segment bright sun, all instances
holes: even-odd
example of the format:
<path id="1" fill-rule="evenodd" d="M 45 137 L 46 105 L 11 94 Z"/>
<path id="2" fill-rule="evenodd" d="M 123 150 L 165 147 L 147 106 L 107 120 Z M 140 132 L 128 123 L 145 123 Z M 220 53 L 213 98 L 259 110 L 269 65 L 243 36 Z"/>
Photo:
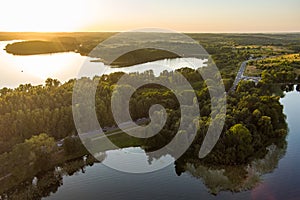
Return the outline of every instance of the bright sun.
<path id="1" fill-rule="evenodd" d="M 87 12 L 86 5 L 83 0 L 75 0 L 71 1 L 59 0 L 44 1 L 38 0 L 27 0 L 23 1 L 15 0 L 6 1 L 0 12 L 1 25 L 0 30 L 13 31 L 33 31 L 31 32 L 39 31 L 43 32 L 70 31 L 77 31 L 86 25 L 88 19 L 85 17 L 88 16 Z"/>

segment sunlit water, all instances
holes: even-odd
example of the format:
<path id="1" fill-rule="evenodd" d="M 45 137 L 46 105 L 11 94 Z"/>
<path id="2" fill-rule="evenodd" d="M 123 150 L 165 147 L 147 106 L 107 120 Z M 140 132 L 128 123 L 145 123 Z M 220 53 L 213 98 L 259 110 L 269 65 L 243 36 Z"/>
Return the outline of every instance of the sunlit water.
<path id="1" fill-rule="evenodd" d="M 7 87 L 15 88 L 21 84 L 30 83 L 34 85 L 41 84 L 48 78 L 54 78 L 64 82 L 72 78 L 77 78 L 81 69 L 85 70 L 78 77 L 87 76 L 91 77 L 98 75 L 107 74 L 120 71 L 128 73 L 133 72 L 143 72 L 147 70 L 152 70 L 157 77 L 162 71 L 166 70 L 170 71 L 176 69 L 184 67 L 192 67 L 190 63 L 197 64 L 197 68 L 203 66 L 206 60 L 202 60 L 193 58 L 188 58 L 168 59 L 151 62 L 123 68 L 115 68 L 105 65 L 101 62 L 90 62 L 98 59 L 85 56 L 81 56 L 79 53 L 71 52 L 23 56 L 17 56 L 7 53 L 4 49 L 6 45 L 16 41 L 0 41 L 0 88 Z"/>

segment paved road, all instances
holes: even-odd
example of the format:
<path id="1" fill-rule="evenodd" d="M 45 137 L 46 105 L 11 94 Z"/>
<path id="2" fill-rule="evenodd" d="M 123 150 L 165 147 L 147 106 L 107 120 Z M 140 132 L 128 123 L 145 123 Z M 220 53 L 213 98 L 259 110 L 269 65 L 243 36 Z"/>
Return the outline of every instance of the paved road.
<path id="1" fill-rule="evenodd" d="M 244 71 L 245 71 L 247 64 L 248 60 L 243 62 L 242 62 L 237 74 L 234 82 L 232 87 L 231 87 L 230 91 L 235 91 L 236 88 L 240 80 L 242 80 Z"/>
<path id="2" fill-rule="evenodd" d="M 247 60 L 243 62 L 242 63 L 238 72 L 236 76 L 232 86 L 230 90 L 233 91 L 235 91 L 237 85 L 239 84 L 240 80 L 242 80 L 244 72 L 246 68 L 248 60 Z"/>
<path id="3" fill-rule="evenodd" d="M 120 130 L 115 132 L 104 134 L 93 138 L 90 140 L 94 141 L 102 138 L 111 136 L 119 134 L 124 133 L 124 131 L 119 129 L 117 130 Z M 128 130 L 133 130 L 137 128 L 127 128 L 129 129 L 125 129 Z"/>
<path id="4" fill-rule="evenodd" d="M 103 130 L 98 130 L 92 131 L 85 133 L 80 134 L 81 139 L 90 138 L 93 140 L 91 141 L 97 140 L 102 138 L 111 136 L 123 133 L 125 132 L 118 127 L 111 127 L 110 126 L 109 131 L 103 132 Z M 134 122 L 138 125 L 144 125 L 150 121 L 150 119 L 148 118 L 142 118 L 137 120 Z M 130 126 L 130 124 L 128 124 L 128 127 L 125 127 L 125 130 L 133 130 L 137 128 L 139 127 L 137 127 L 135 128 Z"/>
<path id="5" fill-rule="evenodd" d="M 266 57 L 260 57 L 262 58 L 257 58 L 253 59 L 251 58 L 248 60 L 242 62 L 239 69 L 234 82 L 232 87 L 231 87 L 229 91 L 231 92 L 235 91 L 237 86 L 240 81 L 244 79 L 245 80 L 251 80 L 256 82 L 257 83 L 260 79 L 261 81 L 261 77 L 251 77 L 245 76 L 243 75 L 246 68 L 248 62 L 250 61 L 257 60 L 265 58 Z"/>

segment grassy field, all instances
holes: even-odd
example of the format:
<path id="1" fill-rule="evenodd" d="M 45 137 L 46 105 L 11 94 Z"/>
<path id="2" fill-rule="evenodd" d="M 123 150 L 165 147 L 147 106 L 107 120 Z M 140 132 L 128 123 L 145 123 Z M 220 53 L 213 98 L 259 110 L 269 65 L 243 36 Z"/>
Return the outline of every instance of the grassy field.
<path id="1" fill-rule="evenodd" d="M 260 76 L 262 71 L 263 70 L 257 69 L 258 68 L 254 65 L 248 65 L 246 68 L 244 75 L 247 76 Z"/>
<path id="2" fill-rule="evenodd" d="M 135 147 L 141 146 L 142 144 L 142 139 L 130 136 L 127 134 L 121 131 L 115 131 L 115 132 L 107 134 L 107 138 L 118 148 L 111 148 L 111 147 L 110 143 L 108 143 L 106 138 L 102 137 L 97 137 L 90 139 L 92 140 L 91 144 L 91 148 L 93 152 L 103 152 L 107 150 L 112 150 L 120 148 Z"/>
<path id="3" fill-rule="evenodd" d="M 286 54 L 275 56 L 270 57 L 256 61 L 252 62 L 250 62 L 245 71 L 245 75 L 250 76 L 259 76 L 263 70 L 270 70 L 278 68 L 282 66 L 289 66 L 293 68 L 295 73 L 296 72 L 299 76 L 300 72 L 300 54 L 296 53 L 298 54 L 292 53 L 294 54 Z"/>

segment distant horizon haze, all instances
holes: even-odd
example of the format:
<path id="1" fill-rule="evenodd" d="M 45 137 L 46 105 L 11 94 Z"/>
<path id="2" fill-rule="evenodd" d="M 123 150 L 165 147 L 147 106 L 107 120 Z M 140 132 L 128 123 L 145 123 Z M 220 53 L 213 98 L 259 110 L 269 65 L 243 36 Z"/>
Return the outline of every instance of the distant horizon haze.
<path id="1" fill-rule="evenodd" d="M 2 9 L 0 13 L 0 32 L 121 32 L 146 27 L 155 27 L 188 33 L 259 33 L 300 32 L 300 0 L 268 0 L 264 1 L 256 0 L 249 1 L 245 0 L 212 0 L 208 1 L 202 0 L 189 0 L 185 1 L 175 0 L 167 0 L 163 1 L 155 0 L 142 2 L 137 0 L 59 0 L 47 0 L 43 1 L 31 0 L 23 1 L 12 0 L 8 1 L 1 1 Z"/>

